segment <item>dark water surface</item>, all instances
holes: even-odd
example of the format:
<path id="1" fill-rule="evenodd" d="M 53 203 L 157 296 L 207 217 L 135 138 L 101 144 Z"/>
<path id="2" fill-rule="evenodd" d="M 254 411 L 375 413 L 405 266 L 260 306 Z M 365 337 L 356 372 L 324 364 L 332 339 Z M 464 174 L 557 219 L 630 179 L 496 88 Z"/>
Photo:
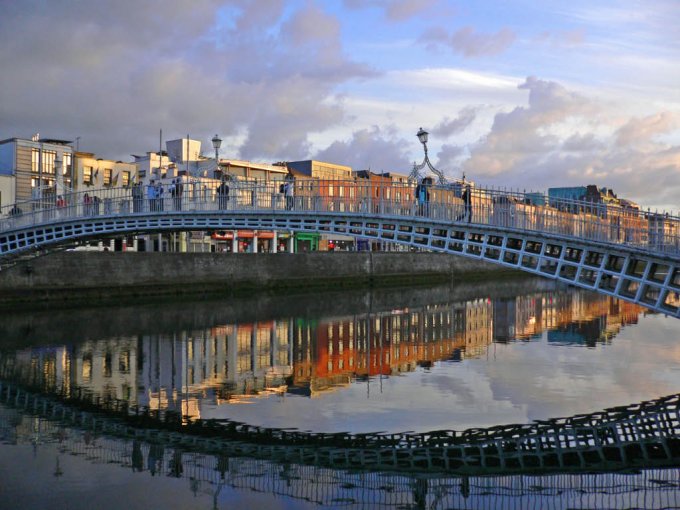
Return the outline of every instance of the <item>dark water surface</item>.
<path id="1" fill-rule="evenodd" d="M 194 301 L 86 309 L 5 313 L 0 320 L 0 368 L 3 379 L 41 393 L 68 397 L 85 390 L 103 399 L 118 399 L 146 409 L 177 412 L 186 419 L 225 419 L 257 425 L 317 432 L 423 432 L 529 422 L 598 411 L 680 392 L 680 322 L 615 299 L 533 280 L 511 282 L 286 296 L 256 296 L 236 301 Z M 355 472 L 190 451 L 157 442 L 108 436 L 3 400 L 0 411 L 0 508 L 643 508 L 674 508 L 680 504 L 679 473 L 675 468 L 609 473 L 457 477 L 453 475 Z"/>

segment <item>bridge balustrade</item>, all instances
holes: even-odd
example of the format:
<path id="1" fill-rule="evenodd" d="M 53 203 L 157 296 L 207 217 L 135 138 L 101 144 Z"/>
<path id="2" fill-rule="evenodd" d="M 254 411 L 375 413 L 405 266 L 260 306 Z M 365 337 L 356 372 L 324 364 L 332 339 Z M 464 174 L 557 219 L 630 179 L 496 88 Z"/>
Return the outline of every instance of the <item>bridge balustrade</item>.
<path id="1" fill-rule="evenodd" d="M 574 238 L 634 247 L 655 253 L 680 254 L 680 220 L 677 216 L 626 209 L 616 206 L 569 200 L 550 201 L 546 198 L 543 204 L 536 204 L 536 193 L 529 194 L 492 189 L 474 188 L 467 208 L 458 189 L 432 186 L 429 201 L 419 203 L 414 198 L 414 187 L 402 183 L 382 190 L 360 180 L 342 181 L 320 181 L 308 179 L 297 179 L 292 202 L 279 191 L 279 182 L 229 181 L 229 195 L 219 194 L 218 182 L 213 180 L 195 180 L 183 183 L 180 194 L 173 185 L 158 186 L 151 194 L 149 187 L 135 186 L 120 188 L 91 189 L 70 193 L 58 198 L 52 195 L 3 207 L 0 211 L 0 233 L 46 224 L 54 224 L 92 217 L 128 217 L 132 215 L 160 215 L 181 213 L 287 211 L 291 214 L 330 213 L 354 214 L 362 216 L 385 216 L 493 226 L 528 232 L 547 233 Z"/>

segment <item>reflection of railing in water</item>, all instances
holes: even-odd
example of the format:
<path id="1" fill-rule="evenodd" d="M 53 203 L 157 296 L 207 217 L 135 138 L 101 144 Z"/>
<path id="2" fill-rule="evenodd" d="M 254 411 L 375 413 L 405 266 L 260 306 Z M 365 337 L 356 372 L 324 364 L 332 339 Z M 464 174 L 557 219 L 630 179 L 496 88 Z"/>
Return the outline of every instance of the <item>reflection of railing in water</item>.
<path id="1" fill-rule="evenodd" d="M 84 392 L 79 399 L 69 399 L 70 407 L 53 398 L 30 393 L 10 383 L 0 383 L 0 400 L 52 417 L 64 419 L 108 433 L 141 439 L 152 439 L 178 446 L 188 446 L 209 452 L 220 451 L 229 456 L 241 456 L 346 469 L 387 470 L 411 472 L 449 472 L 471 474 L 546 472 L 582 470 L 607 470 L 640 467 L 677 465 L 680 461 L 680 394 L 625 407 L 621 407 L 590 414 L 535 422 L 531 424 L 502 426 L 462 431 L 444 430 L 425 433 L 373 433 L 365 434 L 304 432 L 295 430 L 262 427 L 226 420 L 196 420 L 185 422 L 174 413 L 154 413 L 129 406 L 129 402 L 117 400 L 104 401 Z"/>
<path id="2" fill-rule="evenodd" d="M 66 412 L 63 418 L 38 419 L 22 417 L 21 413 L 27 411 L 33 415 L 42 413 L 42 406 L 33 400 L 13 396 L 11 404 L 21 410 L 0 407 L 0 438 L 10 443 L 32 443 L 37 449 L 52 444 L 58 453 L 84 458 L 87 462 L 111 464 L 154 475 L 189 479 L 189 490 L 216 496 L 223 487 L 251 490 L 304 500 L 323 505 L 376 505 L 399 508 L 461 508 L 518 509 L 530 506 L 537 508 L 587 507 L 610 508 L 665 508 L 677 505 L 680 501 L 679 473 L 677 469 L 653 469 L 655 462 L 651 461 L 647 470 L 641 472 L 586 474 L 565 473 L 546 475 L 534 474 L 526 475 L 467 476 L 351 471 L 303 464 L 233 456 L 224 448 L 217 454 L 205 451 L 202 439 L 182 441 L 179 434 L 165 434 L 161 431 L 134 429 L 119 423 L 114 428 L 103 419 L 82 419 L 88 413 Z M 7 402 L 7 385 L 0 400 Z"/>

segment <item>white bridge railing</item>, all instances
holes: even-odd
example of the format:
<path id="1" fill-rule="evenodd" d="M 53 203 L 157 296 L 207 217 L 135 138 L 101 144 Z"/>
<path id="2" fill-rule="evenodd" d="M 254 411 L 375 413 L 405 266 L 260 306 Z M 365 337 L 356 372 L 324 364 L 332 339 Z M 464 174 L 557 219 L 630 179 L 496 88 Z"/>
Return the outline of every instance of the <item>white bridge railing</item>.
<path id="1" fill-rule="evenodd" d="M 160 214 L 276 211 L 296 213 L 339 213 L 366 216 L 391 216 L 421 218 L 450 223 L 466 223 L 494 226 L 633 247 L 655 254 L 680 255 L 680 217 L 675 215 L 583 201 L 549 199 L 546 195 L 475 187 L 466 192 L 461 186 L 445 187 L 431 186 L 417 200 L 415 186 L 404 183 L 384 185 L 360 179 L 344 181 L 335 180 L 299 179 L 294 180 L 292 194 L 283 192 L 281 181 L 265 183 L 241 181 L 227 181 L 228 191 L 217 181 L 197 179 L 176 184 L 91 189 L 59 195 L 47 193 L 41 198 L 22 202 L 0 209 L 0 234 L 40 225 L 100 216 L 156 215 Z"/>

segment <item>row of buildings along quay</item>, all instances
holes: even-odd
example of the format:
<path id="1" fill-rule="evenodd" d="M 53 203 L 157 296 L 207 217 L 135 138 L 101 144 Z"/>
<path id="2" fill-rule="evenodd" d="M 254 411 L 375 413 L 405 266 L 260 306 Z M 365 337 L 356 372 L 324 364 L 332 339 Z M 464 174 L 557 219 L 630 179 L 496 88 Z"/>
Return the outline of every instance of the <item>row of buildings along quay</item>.
<path id="1" fill-rule="evenodd" d="M 240 403 L 274 394 L 292 394 L 313 397 L 344 386 L 354 381 L 414 371 L 418 367 L 428 367 L 436 362 L 454 362 L 483 355 L 492 342 L 530 341 L 546 333 L 548 342 L 592 347 L 612 340 L 625 325 L 636 323 L 645 308 L 610 297 L 584 292 L 544 291 L 508 298 L 480 298 L 401 309 L 319 319 L 293 317 L 242 323 L 226 323 L 168 334 L 156 333 L 89 339 L 69 345 L 20 349 L 0 359 L 0 372 L 11 372 L 19 380 L 49 392 L 62 392 L 67 397 L 76 391 L 86 390 L 105 398 L 121 399 L 154 410 L 173 410 L 192 418 L 207 418 L 204 408 L 216 404 Z"/>
<path id="2" fill-rule="evenodd" d="M 307 160 L 267 163 L 259 163 L 219 157 L 220 140 L 216 135 L 213 141 L 215 153 L 207 157 L 200 141 L 187 138 L 166 141 L 164 149 L 133 156 L 133 161 L 127 162 L 109 160 L 79 149 L 78 144 L 67 140 L 35 137 L 30 139 L 12 138 L 0 141 L 0 208 L 6 216 L 12 208 L 33 207 L 38 199 L 44 208 L 57 207 L 62 203 L 78 207 L 69 200 L 78 200 L 90 190 L 92 203 L 87 205 L 92 214 L 106 214 L 109 203 L 99 201 L 96 191 L 132 187 L 145 201 L 152 186 L 166 192 L 158 207 L 173 207 L 171 195 L 178 189 L 217 194 L 222 181 L 231 184 L 233 197 L 240 183 L 269 184 L 274 192 L 271 200 L 281 201 L 281 207 L 288 198 L 284 186 L 291 183 L 296 199 L 303 200 L 312 188 L 331 201 L 345 197 L 351 201 L 357 201 L 356 193 L 365 193 L 367 201 L 391 200 L 410 205 L 416 201 L 416 183 L 407 174 L 389 171 L 380 173 L 350 167 L 339 162 Z M 144 235 L 119 236 L 111 239 L 83 241 L 73 248 L 77 250 L 266 253 L 338 250 L 409 250 L 395 243 L 380 242 L 336 234 L 328 235 L 312 232 L 263 231 L 240 229 L 223 231 L 197 231 Z M 548 189 L 549 198 L 585 201 L 595 207 L 605 205 L 611 226 L 620 242 L 631 241 L 625 237 L 645 230 L 652 217 L 644 218 L 638 205 L 617 195 L 610 189 L 585 184 L 584 186 Z M 543 194 L 503 205 L 505 214 L 531 215 L 531 208 L 546 206 Z M 440 204 L 462 203 L 463 185 L 458 183 L 447 191 L 433 187 L 431 200 Z M 467 180 L 472 189 L 472 207 L 482 211 L 493 198 Z M 660 217 L 651 230 L 668 239 L 676 239 L 675 224 Z"/>

